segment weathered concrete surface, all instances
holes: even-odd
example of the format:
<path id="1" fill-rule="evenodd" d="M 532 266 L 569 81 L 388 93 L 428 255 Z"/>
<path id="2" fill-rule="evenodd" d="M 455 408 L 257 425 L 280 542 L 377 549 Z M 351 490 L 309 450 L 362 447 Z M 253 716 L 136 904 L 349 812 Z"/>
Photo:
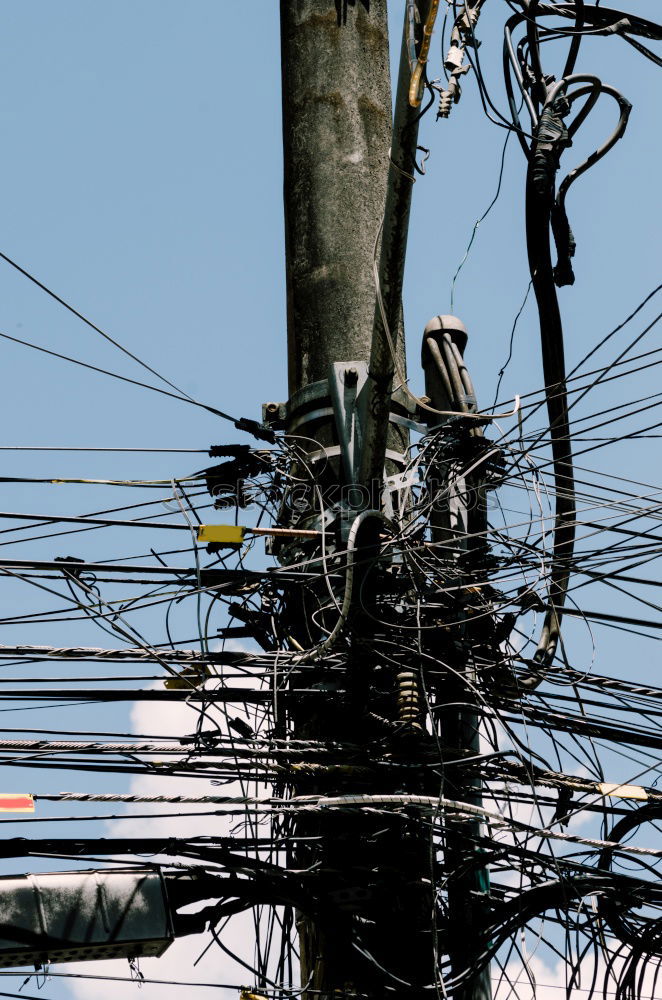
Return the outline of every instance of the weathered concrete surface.
<path id="1" fill-rule="evenodd" d="M 341 0 L 281 0 L 281 25 L 285 175 L 284 184 L 287 269 L 289 383 L 290 394 L 310 382 L 325 378 L 330 362 L 345 360 L 369 360 L 375 301 L 372 269 L 375 240 L 382 220 L 391 140 L 391 99 L 386 0 L 357 0 L 352 5 Z"/>

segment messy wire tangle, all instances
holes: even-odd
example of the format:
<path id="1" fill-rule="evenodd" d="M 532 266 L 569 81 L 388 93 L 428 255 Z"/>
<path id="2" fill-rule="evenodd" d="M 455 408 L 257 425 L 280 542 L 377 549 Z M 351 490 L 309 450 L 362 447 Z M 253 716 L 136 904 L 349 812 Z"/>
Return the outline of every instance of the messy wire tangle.
<path id="1" fill-rule="evenodd" d="M 559 487 L 556 492 L 554 547 L 556 562 L 550 585 L 551 610 L 547 613 L 535 658 L 543 666 L 552 662 L 558 645 L 561 611 L 566 600 L 575 533 L 575 509 L 572 451 L 568 409 L 562 323 L 556 287 L 574 283 L 571 260 L 575 252 L 575 243 L 566 212 L 565 199 L 570 186 L 609 151 L 624 134 L 632 105 L 614 88 L 597 77 L 573 72 L 577 60 L 583 24 L 584 2 L 576 4 L 574 33 L 570 37 L 566 59 L 558 78 L 543 69 L 541 45 L 554 34 L 546 26 L 540 4 L 535 0 L 523 12 L 508 19 L 504 31 L 504 70 L 512 121 L 527 160 L 526 201 L 526 233 L 529 268 L 539 314 L 544 379 L 548 389 L 547 406 L 555 478 Z M 556 191 L 556 178 L 564 152 L 602 95 L 615 99 L 620 115 L 612 135 L 582 163 L 568 172 Z M 530 119 L 526 131 L 532 137 L 529 142 L 519 120 L 513 77 Z M 557 248 L 557 265 L 551 263 L 551 234 Z M 519 43 L 514 42 L 513 33 L 523 26 L 526 32 Z M 579 111 L 572 106 L 583 98 Z M 568 125 L 564 120 L 575 112 Z M 555 34 L 565 35 L 563 28 Z"/>
<path id="2" fill-rule="evenodd" d="M 494 1000 L 535 997 L 555 968 L 559 995 L 630 1000 L 659 995 L 662 930 L 660 874 L 662 688 L 633 668 L 612 676 L 595 661 L 607 644 L 625 636 L 644 656 L 660 638 L 661 489 L 649 468 L 636 480 L 607 469 L 591 456 L 660 433 L 662 393 L 637 387 L 642 371 L 656 377 L 662 354 L 645 339 L 656 327 L 657 287 L 638 303 L 567 373 L 556 287 L 571 283 L 574 242 L 565 206 L 568 189 L 624 135 L 630 104 L 609 83 L 576 70 L 583 37 L 615 35 L 651 61 L 662 29 L 641 18 L 583 2 L 555 3 L 508 3 L 504 52 L 509 116 L 492 104 L 479 58 L 478 3 L 454 4 L 445 82 L 427 80 L 436 60 L 430 40 L 440 4 L 431 4 L 423 24 L 412 1 L 405 6 L 412 98 L 418 108 L 426 87 L 438 91 L 442 120 L 458 105 L 463 80 L 472 68 L 488 117 L 517 137 L 527 158 L 526 205 L 530 280 L 539 310 L 545 384 L 522 391 L 520 402 L 482 410 L 458 340 L 442 329 L 427 337 L 430 363 L 445 388 L 447 408 L 422 404 L 405 419 L 411 445 L 386 480 L 387 510 L 353 507 L 339 488 L 339 459 L 308 433 L 237 420 L 264 445 L 190 446 L 210 459 L 191 469 L 176 449 L 154 477 L 88 476 L 84 446 L 73 444 L 81 475 L 59 475 L 59 445 L 44 446 L 29 476 L 4 469 L 3 490 L 29 490 L 29 508 L 0 513 L 2 607 L 0 659 L 1 764 L 33 803 L 24 815 L 2 814 L 5 863 L 135 865 L 208 878 L 213 901 L 198 915 L 200 979 L 187 967 L 175 981 L 142 974 L 144 982 L 206 990 L 205 955 L 223 956 L 235 974 L 222 984 L 246 1000 L 320 995 L 299 980 L 298 917 L 310 913 L 346 933 L 359 969 L 368 969 L 386 996 L 413 988 L 375 933 L 375 913 L 401 898 L 425 903 L 425 938 L 431 959 L 417 988 L 434 997 L 457 996 L 490 963 Z M 613 134 L 557 185 L 562 154 L 597 103 L 613 100 L 619 117 Z M 460 857 L 463 882 L 484 904 L 469 968 L 453 957 L 452 900 Z M 328 829 L 339 845 L 347 828 L 362 833 L 366 849 L 350 872 L 328 846 Z M 227 416 L 196 401 L 112 338 L 112 343 L 172 390 L 165 394 Z M 475 719 L 472 747 L 455 745 L 452 717 Z M 221 520 L 236 540 L 203 546 L 199 532 Z M 55 490 L 74 490 L 80 515 L 49 506 Z M 364 862 L 373 849 L 397 857 L 386 878 Z M 334 732 L 305 731 L 322 713 L 334 719 Z M 568 46 L 557 67 L 546 59 L 556 40 Z M 18 267 L 32 282 L 70 311 L 74 308 Z M 73 309 L 79 320 L 108 340 L 107 334 Z M 413 866 L 423 844 L 426 870 Z M 377 544 L 361 544 L 368 528 Z"/>
<path id="3" fill-rule="evenodd" d="M 344 543 L 326 525 L 333 510 L 300 439 L 282 436 L 274 449 L 238 451 L 194 475 L 208 489 L 187 493 L 188 473 L 174 479 L 190 520 L 248 519 L 252 510 L 268 524 L 320 525 L 316 536 L 273 536 L 279 559 L 271 568 L 245 569 L 256 535 L 240 549 L 145 554 L 106 561 L 11 558 L 2 561 L 6 584 L 38 590 L 44 602 L 21 622 L 50 629 L 50 603 L 88 619 L 108 633 L 105 645 L 75 646 L 6 642 L 0 649 L 0 691 L 17 722 L 0 744 L 1 763 L 18 774 L 143 777 L 159 783 L 159 791 L 34 791 L 35 814 L 20 821 L 28 827 L 81 823 L 91 831 L 86 841 L 46 839 L 38 832 L 3 849 L 35 857 L 103 859 L 127 853 L 143 864 L 145 851 L 211 872 L 245 872 L 244 905 L 254 914 L 258 955 L 239 954 L 262 997 L 297 995 L 295 911 L 312 905 L 351 910 L 355 950 L 367 964 L 377 960 L 362 921 L 362 903 L 331 895 L 320 885 L 315 858 L 319 834 L 301 835 L 301 816 L 352 815 L 362 808 L 406 832 L 416 814 L 433 847 L 437 885 L 434 920 L 439 930 L 439 965 L 432 989 L 458 990 L 464 980 L 448 967 L 443 934 L 448 919 L 445 858 L 453 856 L 452 830 L 465 824 L 465 837 L 490 865 L 489 932 L 480 958 L 511 979 L 522 928 L 544 918 L 544 940 L 561 950 L 560 932 L 567 934 L 566 956 L 588 968 L 589 952 L 608 995 L 652 967 L 658 853 L 633 853 L 614 845 L 656 819 L 660 794 L 647 775 L 657 773 L 662 690 L 632 679 L 609 678 L 564 659 L 547 667 L 542 684 L 527 690 L 537 616 L 545 613 L 553 548 L 555 481 L 531 449 L 541 432 L 522 438 L 518 423 L 491 441 L 458 418 L 420 437 L 393 487 L 393 515 L 383 522 L 381 564 L 393 581 L 374 602 L 364 603 L 369 581 L 357 565 L 351 532 Z M 577 469 L 575 580 L 618 585 L 621 578 L 645 600 L 661 548 L 637 522 L 655 517 L 660 490 Z M 293 739 L 290 719 L 332 699 L 340 711 L 348 694 L 347 667 L 357 626 L 348 598 L 359 580 L 359 607 L 372 616 L 380 666 L 365 717 L 365 740 Z M 465 491 L 478 470 L 494 498 L 481 546 L 459 566 L 450 546 L 430 539 L 430 517 L 443 498 L 431 486 L 430 472 L 446 462 Z M 185 733 L 56 727 L 39 721 L 19 726 L 20 712 L 57 707 L 59 719 L 73 719 L 79 705 L 139 703 L 184 704 L 193 724 Z M 451 630 L 464 620 L 464 653 L 476 663 L 474 695 L 485 736 L 476 755 L 450 753 L 445 747 L 446 686 L 459 669 L 451 647 L 430 647 L 426 636 Z M 132 843 L 92 834 L 93 828 L 112 823 L 118 839 L 125 824 L 174 821 L 181 814 L 225 833 Z M 191 606 L 169 643 L 152 643 L 140 623 L 146 596 L 172 618 Z M 291 906 L 251 903 L 280 869 L 302 857 Z M 634 760 L 631 790 L 597 765 L 607 743 Z M 436 794 L 374 797 L 398 773 Z M 211 947 L 232 947 L 221 904 L 208 918 Z M 476 815 L 465 802 L 478 776 L 483 787 L 483 812 L 478 830 L 466 825 Z M 607 930 L 625 937 L 604 967 L 601 941 Z M 589 817 L 598 830 L 567 828 L 573 816 Z M 605 365 L 625 385 L 633 378 L 630 368 Z M 572 906 L 588 897 L 599 902 L 571 918 Z M 129 531 L 126 527 L 94 524 L 96 532 Z M 539 403 L 536 394 L 524 402 L 523 418 Z M 228 641 L 247 643 L 253 651 L 223 648 Z M 611 612 L 593 604 L 594 623 Z M 310 793 L 321 785 L 334 790 L 334 797 Z M 33 476 L 32 491 L 52 488 Z M 167 790 L 184 778 L 195 787 Z M 630 816 L 642 820 L 633 827 L 618 825 Z M 142 532 L 155 536 L 151 514 Z M 613 627 L 630 627 L 624 612 Z M 170 515 L 185 522 L 178 503 Z M 635 897 L 640 909 L 622 906 Z"/>

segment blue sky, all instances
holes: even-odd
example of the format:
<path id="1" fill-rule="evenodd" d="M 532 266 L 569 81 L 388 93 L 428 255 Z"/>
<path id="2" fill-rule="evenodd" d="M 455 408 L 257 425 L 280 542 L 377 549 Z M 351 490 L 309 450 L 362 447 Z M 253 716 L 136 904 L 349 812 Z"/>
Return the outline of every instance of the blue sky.
<path id="1" fill-rule="evenodd" d="M 192 395 L 233 412 L 258 415 L 261 401 L 285 396 L 285 334 L 280 135 L 280 89 L 277 3 L 261 1 L 247 27 L 241 8 L 223 0 L 117 2 L 112 4 L 29 2 L 4 6 L 3 53 L 4 98 L 0 112 L 4 143 L 4 197 L 0 203 L 4 250 Z M 570 359 L 654 284 L 656 145 L 654 67 L 616 39 L 586 40 L 581 66 L 622 87 L 635 105 L 626 137 L 569 195 L 569 212 L 577 240 L 576 286 L 561 291 Z M 431 149 L 427 175 L 415 190 L 405 304 L 412 383 L 420 385 L 418 357 L 420 331 L 432 314 L 449 309 L 450 281 L 468 241 L 474 221 L 493 197 L 504 132 L 484 120 L 471 73 L 449 121 L 425 120 L 420 141 Z M 5 362 L 13 374 L 3 401 L 13 443 L 77 443 L 196 447 L 229 433 L 213 418 L 139 389 L 132 389 L 4 343 Z M 490 401 L 496 373 L 507 353 L 507 335 L 527 284 L 523 235 L 524 158 L 514 142 L 509 144 L 502 195 L 480 231 L 456 287 L 455 308 L 471 331 L 469 360 L 481 395 Z M 6 267 L 1 271 L 4 331 L 140 378 L 140 370 Z M 501 394 L 540 382 L 535 317 L 526 311 L 517 337 L 516 354 Z M 480 28 L 486 80 L 503 109 L 499 62 L 504 4 L 487 3 Z M 608 104 L 566 156 L 573 164 L 609 131 L 614 114 Z M 399 35 L 400 5 L 392 2 L 393 37 Z M 94 469 L 108 470 L 107 457 L 84 459 Z M 81 459 L 61 459 L 67 468 L 79 469 Z M 630 6 L 652 13 L 650 2 Z"/>
<path id="2" fill-rule="evenodd" d="M 259 418 L 262 401 L 286 397 L 286 360 L 278 7 L 276 0 L 261 0 L 249 6 L 224 0 L 116 0 L 111 4 L 81 0 L 4 2 L 0 7 L 0 131 L 3 151 L 0 202 L 0 248 L 193 397 L 234 414 Z M 577 242 L 575 286 L 560 290 L 570 367 L 655 286 L 659 272 L 659 103 L 653 66 L 617 38 L 585 40 L 579 66 L 622 88 L 635 107 L 624 140 L 570 191 L 567 207 Z M 242 436 L 204 411 L 66 364 L 3 340 L 0 344 L 2 375 L 2 445 L 129 446 L 204 449 Z M 449 121 L 424 120 L 420 141 L 431 150 L 426 176 L 415 187 L 404 302 L 411 385 L 422 392 L 419 356 L 421 330 L 433 314 L 450 311 L 450 285 L 478 218 L 494 196 L 505 132 L 485 120 L 471 73 Z M 455 310 L 471 331 L 467 356 L 481 406 L 492 404 L 497 374 L 507 355 L 510 330 L 528 284 L 523 227 L 525 163 L 516 141 L 508 144 L 501 196 L 478 232 L 455 289 Z M 0 331 L 141 380 L 141 370 L 0 261 Z M 205 464 L 205 455 L 129 455 L 1 452 L 6 475 L 102 478 L 177 478 Z M 3 485 L 1 510 L 75 514 L 132 500 L 91 487 Z M 73 554 L 96 560 L 146 550 L 154 542 L 112 529 L 91 536 L 4 548 L 20 558 Z M 536 310 L 530 301 L 516 331 L 514 355 L 499 393 L 503 401 L 541 386 Z M 589 457 L 595 468 L 649 483 L 660 451 L 655 439 L 598 451 Z M 500 61 L 501 28 L 507 9 L 502 0 L 488 0 L 480 24 L 481 60 L 493 100 L 505 111 Z M 104 643 L 100 633 L 83 621 L 77 627 L 8 628 L 2 642 Z M 577 163 L 611 130 L 615 108 L 599 108 L 564 159 L 564 167 Z M 597 654 L 600 672 L 618 671 L 632 651 L 631 640 L 602 632 Z M 655 375 L 644 375 L 634 389 L 631 381 L 584 412 L 657 390 Z M 4 586 L 5 606 L 18 614 L 35 606 L 32 593 Z M 392 41 L 397 51 L 403 4 L 391 1 Z M 656 3 L 629 0 L 628 9 L 654 18 Z M 46 996 L 94 996 L 49 985 Z M 439 75 L 438 32 L 433 43 L 431 75 Z M 649 674 L 643 645 L 637 655 L 643 680 Z M 153 615 L 151 641 L 159 641 L 161 619 Z M 578 633 L 578 657 L 591 651 Z M 597 363 L 616 355 L 612 346 Z M 551 56 L 550 72 L 562 64 Z"/>

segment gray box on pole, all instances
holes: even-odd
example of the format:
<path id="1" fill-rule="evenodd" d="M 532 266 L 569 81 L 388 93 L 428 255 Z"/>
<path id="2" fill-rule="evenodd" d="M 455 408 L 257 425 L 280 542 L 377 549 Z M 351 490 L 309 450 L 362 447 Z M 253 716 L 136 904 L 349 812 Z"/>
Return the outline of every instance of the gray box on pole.
<path id="1" fill-rule="evenodd" d="M 168 948 L 174 937 L 164 880 L 159 871 L 128 870 L 67 872 L 0 877 L 0 968 L 119 957 L 159 956 Z"/>

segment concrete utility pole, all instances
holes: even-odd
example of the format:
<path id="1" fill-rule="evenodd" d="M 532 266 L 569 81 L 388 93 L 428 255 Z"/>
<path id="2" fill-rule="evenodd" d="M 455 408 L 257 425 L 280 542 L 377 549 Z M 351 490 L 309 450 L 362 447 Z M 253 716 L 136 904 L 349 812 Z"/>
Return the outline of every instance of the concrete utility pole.
<path id="1" fill-rule="evenodd" d="M 372 267 L 375 241 L 383 213 L 389 162 L 392 114 L 386 0 L 360 0 L 354 5 L 340 0 L 281 0 L 285 216 L 287 277 L 289 384 L 290 395 L 309 384 L 327 377 L 329 363 L 351 359 L 368 361 L 375 303 Z"/>
<path id="2" fill-rule="evenodd" d="M 333 363 L 369 361 L 376 298 L 373 271 L 376 242 L 383 217 L 391 142 L 392 114 L 386 0 L 352 5 L 325 0 L 281 0 L 285 206 L 290 412 L 306 414 L 306 396 L 331 375 Z M 326 995 L 376 989 L 379 976 L 371 977 L 351 944 L 351 914 L 340 911 L 330 920 L 321 912 L 317 918 L 298 916 L 302 983 Z M 383 864 L 383 847 L 360 850 L 373 832 L 341 817 L 330 830 L 328 823 L 301 832 L 324 838 L 321 852 L 325 865 L 343 871 Z M 322 711 L 313 718 L 294 719 L 299 736 L 340 738 L 338 721 L 328 720 Z M 337 428 L 328 420 L 297 430 L 333 447 L 338 441 Z M 352 485 L 353 470 L 337 464 L 323 484 Z M 383 914 L 385 947 L 393 944 L 392 933 L 398 923 L 391 908 Z M 352 390 L 347 373 L 357 371 L 353 364 L 341 370 L 346 394 Z M 340 886 L 352 910 L 351 896 L 362 891 L 350 885 Z M 328 410 L 330 392 L 324 390 L 315 410 Z M 344 735 L 356 739 L 356 731 Z"/>
<path id="3" fill-rule="evenodd" d="M 401 298 L 420 109 L 408 105 L 410 65 L 403 45 L 394 122 L 392 114 L 386 0 L 281 0 L 286 256 L 287 279 L 289 400 L 284 425 L 304 438 L 314 438 L 334 456 L 319 477 L 320 487 L 363 485 L 363 500 L 354 506 L 380 509 L 384 470 L 404 448 L 405 432 L 388 421 L 392 406 L 406 406 L 393 374 L 405 372 Z M 297 833 L 321 844 L 315 857 L 298 854 L 294 867 L 314 862 L 321 872 L 334 872 L 338 883 L 328 892 L 340 905 L 298 918 L 302 984 L 310 987 L 304 998 L 359 993 L 382 997 L 385 981 L 392 995 L 403 998 L 423 996 L 436 977 L 437 930 L 434 915 L 434 868 L 429 833 L 418 820 L 356 819 L 340 813 L 333 820 L 303 819 Z M 354 639 L 347 672 L 348 712 L 342 713 L 292 708 L 295 732 L 301 738 L 346 740 L 357 745 L 365 738 L 353 706 L 362 704 L 375 664 L 370 648 L 371 615 L 360 617 L 371 600 L 371 582 L 355 588 L 364 595 L 354 612 Z M 392 724 L 404 740 L 397 753 L 419 745 L 423 733 L 417 672 L 404 669 L 399 675 L 398 713 Z M 352 911 L 373 928 L 370 957 L 358 956 L 350 933 Z M 461 966 L 462 934 L 475 932 L 473 905 L 459 903 L 454 967 Z M 370 563 L 378 549 L 378 521 L 374 518 L 362 541 L 363 564 Z M 451 728 L 469 750 L 476 744 L 476 727 L 459 720 Z M 487 1000 L 482 979 L 461 993 L 462 1000 Z M 448 890 L 455 900 L 477 888 L 469 877 Z M 354 786 L 339 785 L 333 793 L 372 791 L 358 779 Z M 354 406 L 359 416 L 339 427 L 339 412 L 348 415 Z M 417 8 L 422 21 L 428 16 L 429 0 L 421 0 Z M 385 321 L 393 336 L 394 353 L 385 338 Z M 329 787 L 307 785 L 307 791 L 330 792 Z M 379 276 L 381 303 L 375 291 L 375 266 Z M 322 666 L 310 680 L 325 682 Z"/>

